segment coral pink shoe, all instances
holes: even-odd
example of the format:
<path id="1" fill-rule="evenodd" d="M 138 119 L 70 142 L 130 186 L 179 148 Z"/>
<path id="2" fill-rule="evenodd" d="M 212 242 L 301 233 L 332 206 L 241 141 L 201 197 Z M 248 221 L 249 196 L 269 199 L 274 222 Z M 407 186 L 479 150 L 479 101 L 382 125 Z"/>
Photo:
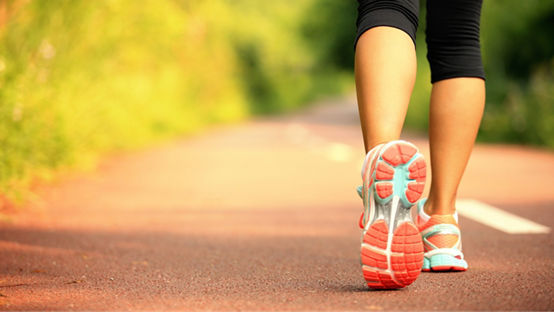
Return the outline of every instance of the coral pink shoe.
<path id="1" fill-rule="evenodd" d="M 424 212 L 423 207 L 426 199 L 418 201 L 418 211 L 417 224 L 422 236 L 424 247 L 424 258 L 423 271 L 467 271 L 468 265 L 464 258 L 462 251 L 461 234 L 457 221 L 457 214 L 451 215 L 442 215 L 436 214 L 429 216 Z"/>
<path id="2" fill-rule="evenodd" d="M 413 144 L 405 141 L 398 140 L 376 146 L 367 155 L 362 170 L 363 186 L 358 188 L 358 192 L 364 203 L 364 211 L 359 221 L 359 225 L 363 229 L 361 249 L 361 259 L 364 278 L 370 288 L 381 289 L 389 289 L 402 288 L 413 283 L 420 273 L 423 263 L 423 245 L 419 231 L 411 219 L 410 209 L 421 196 L 424 188 L 426 175 L 426 164 L 424 158 Z"/>

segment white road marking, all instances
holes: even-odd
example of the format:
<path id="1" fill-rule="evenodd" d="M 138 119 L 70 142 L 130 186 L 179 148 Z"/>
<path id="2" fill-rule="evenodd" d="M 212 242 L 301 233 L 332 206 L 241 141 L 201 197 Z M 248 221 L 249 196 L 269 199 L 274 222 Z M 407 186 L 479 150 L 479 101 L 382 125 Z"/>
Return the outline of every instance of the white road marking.
<path id="1" fill-rule="evenodd" d="M 498 230 L 511 234 L 541 234 L 550 232 L 550 228 L 532 221 L 507 212 L 500 209 L 476 200 L 465 199 L 456 201 L 456 207 L 459 214 L 463 216 Z"/>

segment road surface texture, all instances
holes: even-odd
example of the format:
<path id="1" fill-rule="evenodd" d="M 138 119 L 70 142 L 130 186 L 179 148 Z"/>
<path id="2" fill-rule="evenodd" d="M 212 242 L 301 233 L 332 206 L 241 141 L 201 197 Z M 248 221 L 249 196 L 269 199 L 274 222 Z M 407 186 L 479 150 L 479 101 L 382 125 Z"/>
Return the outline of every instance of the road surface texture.
<path id="1" fill-rule="evenodd" d="M 461 216 L 464 250 L 471 269 L 464 273 L 422 273 L 415 283 L 404 289 L 392 291 L 371 291 L 364 284 L 359 260 L 360 234 L 357 224 L 362 205 L 354 189 L 360 182 L 360 166 L 364 155 L 354 99 L 330 101 L 295 115 L 257 120 L 239 125 L 218 127 L 199 135 L 138 152 L 115 156 L 103 162 L 97 171 L 69 177 L 37 190 L 40 199 L 0 224 L 0 310 L 11 310 L 392 310 L 554 310 L 553 288 L 554 264 L 553 234 L 509 234 L 469 218 Z M 459 193 L 460 198 L 476 200 L 549 228 L 554 227 L 554 153 L 514 145 L 476 145 Z M 428 159 L 428 142 L 420 137 L 408 135 Z"/>

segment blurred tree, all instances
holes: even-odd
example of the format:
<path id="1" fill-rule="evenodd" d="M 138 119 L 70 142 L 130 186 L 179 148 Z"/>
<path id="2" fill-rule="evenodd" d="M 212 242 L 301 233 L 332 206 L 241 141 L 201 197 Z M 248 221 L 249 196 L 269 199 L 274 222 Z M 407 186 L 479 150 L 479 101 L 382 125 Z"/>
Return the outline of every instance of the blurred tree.
<path id="1" fill-rule="evenodd" d="M 484 60 L 487 77 L 487 104 L 479 138 L 490 141 L 503 141 L 525 143 L 554 147 L 554 84 L 554 1 L 532 0 L 523 1 L 511 0 L 502 1 L 485 1 L 483 10 L 482 27 Z"/>
<path id="2" fill-rule="evenodd" d="M 311 46 L 311 51 L 317 59 L 317 63 L 321 70 L 337 69 L 350 71 L 353 69 L 354 53 L 354 41 L 356 32 L 357 2 L 352 0 L 343 1 L 325 0 L 317 0 L 304 12 L 303 25 L 301 29 L 302 34 Z"/>

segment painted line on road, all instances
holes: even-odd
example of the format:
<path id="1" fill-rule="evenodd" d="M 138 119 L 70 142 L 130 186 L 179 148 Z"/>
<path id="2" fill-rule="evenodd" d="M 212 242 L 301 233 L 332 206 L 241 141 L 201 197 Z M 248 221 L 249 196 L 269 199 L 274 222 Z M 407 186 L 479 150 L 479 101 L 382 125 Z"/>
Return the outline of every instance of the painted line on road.
<path id="1" fill-rule="evenodd" d="M 492 206 L 476 200 L 466 199 L 456 200 L 456 208 L 459 214 L 463 216 L 493 228 L 510 234 L 542 234 L 550 232 L 550 228 L 532 221 L 507 212 L 498 208 Z"/>

